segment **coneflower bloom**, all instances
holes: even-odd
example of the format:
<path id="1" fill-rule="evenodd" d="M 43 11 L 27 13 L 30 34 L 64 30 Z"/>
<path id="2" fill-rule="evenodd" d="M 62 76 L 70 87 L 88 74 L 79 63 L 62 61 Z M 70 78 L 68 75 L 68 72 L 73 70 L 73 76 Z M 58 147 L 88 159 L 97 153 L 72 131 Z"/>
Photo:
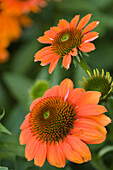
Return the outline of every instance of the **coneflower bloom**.
<path id="1" fill-rule="evenodd" d="M 45 30 L 44 36 L 39 37 L 38 40 L 39 42 L 47 44 L 51 44 L 51 46 L 44 47 L 44 48 L 40 50 L 35 54 L 35 58 L 34 61 L 41 61 L 41 65 L 44 66 L 50 64 L 49 71 L 50 75 L 55 68 L 60 58 L 63 57 L 63 62 L 62 60 L 63 66 L 67 69 L 69 69 L 71 61 L 71 56 L 77 56 L 78 50 L 79 50 L 83 52 L 89 52 L 95 49 L 95 47 L 93 43 L 90 42 L 94 40 L 98 37 L 98 33 L 93 31 L 94 32 L 90 32 L 99 24 L 99 21 L 94 21 L 89 24 L 86 27 L 86 25 L 89 21 L 91 17 L 91 14 L 88 14 L 82 18 L 79 23 L 79 19 L 80 15 L 76 15 L 71 21 L 70 23 L 64 19 L 60 20 L 57 27 L 51 27 L 50 30 L 46 31 Z"/>
<path id="2" fill-rule="evenodd" d="M 46 6 L 46 1 L 48 0 L 3 0 L 2 3 L 2 7 L 4 10 L 5 8 L 8 14 L 19 15 L 26 14 L 30 12 L 30 11 L 35 12 L 37 12 L 41 9 L 38 7 L 42 7 Z"/>
<path id="3" fill-rule="evenodd" d="M 97 144 L 102 142 L 105 140 L 107 131 L 104 126 L 108 125 L 111 121 L 111 119 L 102 113 L 107 112 L 105 107 L 101 105 L 96 105 L 98 104 L 101 93 L 96 91 L 85 91 L 84 89 L 78 88 L 73 89 L 73 82 L 69 79 L 64 79 L 59 86 L 57 85 L 46 91 L 43 97 L 38 98 L 34 100 L 30 107 L 30 113 L 27 114 L 24 121 L 19 129 L 22 129 L 19 139 L 22 145 L 26 144 L 25 151 L 25 156 L 28 161 L 34 159 L 34 164 L 41 167 L 44 163 L 47 157 L 48 162 L 52 165 L 58 167 L 64 167 L 67 159 L 73 162 L 81 164 L 82 163 L 91 160 L 91 154 L 89 149 L 86 144 Z"/>

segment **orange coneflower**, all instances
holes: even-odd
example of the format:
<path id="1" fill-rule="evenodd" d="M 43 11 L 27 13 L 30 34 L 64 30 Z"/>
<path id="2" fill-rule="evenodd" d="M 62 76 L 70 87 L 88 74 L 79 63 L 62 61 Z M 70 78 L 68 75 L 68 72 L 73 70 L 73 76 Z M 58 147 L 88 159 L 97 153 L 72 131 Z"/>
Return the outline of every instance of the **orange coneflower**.
<path id="1" fill-rule="evenodd" d="M 22 129 L 19 140 L 22 145 L 26 144 L 25 151 L 25 156 L 28 161 L 34 159 L 34 163 L 39 166 L 43 166 L 46 158 L 51 165 L 58 167 L 64 167 L 67 159 L 73 162 L 78 163 L 88 162 L 91 158 L 91 154 L 89 149 L 86 144 L 97 144 L 102 142 L 105 140 L 107 131 L 104 126 L 108 125 L 111 121 L 111 119 L 102 113 L 107 112 L 105 107 L 98 104 L 101 93 L 96 91 L 86 91 L 80 88 L 73 89 L 73 83 L 70 79 L 66 79 L 61 82 L 60 86 L 55 86 L 45 92 L 44 96 L 34 100 L 30 107 L 30 113 L 26 117 L 20 128 Z"/>
<path id="2" fill-rule="evenodd" d="M 4 11 L 0 13 L 0 30 L 2 37 L 2 41 L 3 41 L 7 44 L 11 44 L 9 43 L 19 38 L 22 32 L 22 27 L 20 26 L 24 26 L 26 27 L 30 25 L 31 23 L 31 19 L 28 17 L 23 15 L 21 16 L 16 17 L 6 14 Z"/>
<path id="3" fill-rule="evenodd" d="M 44 7 L 46 5 L 46 1 L 48 0 L 3 0 L 2 3 L 2 8 L 6 9 L 6 11 L 8 14 L 19 15 L 29 13 L 30 11 L 35 12 L 39 11 L 41 9 L 38 7 Z"/>
<path id="4" fill-rule="evenodd" d="M 77 15 L 72 19 L 70 23 L 63 19 L 59 21 L 58 26 L 59 27 L 51 27 L 50 30 L 46 31 L 44 34 L 44 36 L 38 38 L 38 41 L 42 43 L 52 44 L 51 45 L 51 46 L 43 48 L 35 54 L 35 58 L 34 61 L 41 61 L 41 64 L 42 66 L 47 65 L 50 63 L 49 71 L 50 75 L 55 68 L 59 59 L 62 57 L 63 57 L 63 66 L 67 69 L 69 69 L 71 61 L 71 55 L 73 56 L 77 56 L 77 50 L 79 50 L 83 52 L 89 52 L 95 49 L 95 48 L 94 44 L 89 41 L 92 41 L 98 37 L 98 33 L 93 31 L 94 32 L 90 32 L 99 24 L 99 21 L 94 21 L 90 23 L 90 24 L 86 26 L 91 17 L 91 14 L 87 14 L 86 16 L 82 18 L 80 22 L 78 24 L 79 18 L 81 16 Z"/>

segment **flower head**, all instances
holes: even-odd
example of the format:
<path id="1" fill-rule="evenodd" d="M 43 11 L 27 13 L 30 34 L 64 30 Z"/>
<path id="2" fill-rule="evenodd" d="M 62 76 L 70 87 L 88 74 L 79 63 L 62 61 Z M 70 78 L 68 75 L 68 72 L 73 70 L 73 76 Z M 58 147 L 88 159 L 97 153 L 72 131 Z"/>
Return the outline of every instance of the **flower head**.
<path id="1" fill-rule="evenodd" d="M 46 1 L 48 0 L 3 0 L 2 4 L 2 8 L 7 10 L 6 11 L 6 12 L 11 15 L 20 15 L 29 13 L 30 11 L 35 12 L 37 12 L 41 9 L 38 7 L 44 7 L 46 5 Z"/>
<path id="2" fill-rule="evenodd" d="M 93 76 L 92 74 L 88 72 L 89 77 L 87 80 L 84 76 L 83 78 L 85 82 L 83 83 L 84 82 L 80 82 L 83 87 L 86 91 L 93 90 L 93 91 L 97 91 L 101 92 L 102 95 L 100 99 L 103 100 L 107 98 L 105 97 L 107 97 L 112 93 L 113 87 L 112 77 L 111 77 L 109 72 L 106 72 L 106 76 L 103 69 L 102 68 L 102 73 L 101 75 L 98 69 L 94 69 L 93 72 Z"/>
<path id="3" fill-rule="evenodd" d="M 44 66 L 50 64 L 49 71 L 50 75 L 52 72 L 55 68 L 60 58 L 63 57 L 63 66 L 67 69 L 69 69 L 71 61 L 71 56 L 77 56 L 78 50 L 82 51 L 83 52 L 89 52 L 95 49 L 94 43 L 89 42 L 94 40 L 98 37 L 98 33 L 93 31 L 94 32 L 90 32 L 99 24 L 99 21 L 94 21 L 89 24 L 86 27 L 86 25 L 89 21 L 91 17 L 91 14 L 88 14 L 82 18 L 78 24 L 79 18 L 81 16 L 77 15 L 72 19 L 70 23 L 64 19 L 60 20 L 57 27 L 51 27 L 50 30 L 46 31 L 45 30 L 44 36 L 39 37 L 38 40 L 39 42 L 47 44 L 51 44 L 51 46 L 48 46 L 40 50 L 35 54 L 35 58 L 34 61 L 41 61 L 41 65 Z"/>
<path id="4" fill-rule="evenodd" d="M 86 144 L 97 144 L 102 142 L 105 140 L 107 131 L 104 126 L 108 125 L 111 121 L 111 119 L 102 113 L 107 112 L 106 108 L 104 106 L 98 105 L 99 99 L 101 95 L 100 92 L 92 91 L 86 91 L 80 88 L 73 89 L 73 83 L 70 79 L 66 79 L 62 81 L 60 85 L 55 86 L 45 92 L 44 96 L 34 100 L 30 107 L 30 113 L 26 117 L 20 128 L 22 129 L 19 140 L 22 145 L 26 144 L 25 151 L 25 156 L 28 161 L 34 159 L 34 163 L 39 166 L 43 166 L 46 158 L 51 165 L 58 167 L 64 167 L 67 159 L 78 164 L 89 161 L 91 158 L 91 154 L 89 149 Z"/>

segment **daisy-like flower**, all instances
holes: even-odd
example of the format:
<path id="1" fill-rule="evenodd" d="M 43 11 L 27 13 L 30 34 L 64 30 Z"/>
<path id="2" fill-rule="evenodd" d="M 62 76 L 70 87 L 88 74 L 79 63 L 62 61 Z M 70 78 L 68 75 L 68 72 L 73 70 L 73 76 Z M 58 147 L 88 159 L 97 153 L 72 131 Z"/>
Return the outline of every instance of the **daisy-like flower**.
<path id="1" fill-rule="evenodd" d="M 55 68 L 60 58 L 63 57 L 63 62 L 62 60 L 63 66 L 67 69 L 69 69 L 71 61 L 71 56 L 77 56 L 78 50 L 82 51 L 83 52 L 89 52 L 95 49 L 95 47 L 93 43 L 90 42 L 94 40 L 98 37 L 98 33 L 93 31 L 94 32 L 90 32 L 99 24 L 99 21 L 94 21 L 89 24 L 86 27 L 86 25 L 89 21 L 91 17 L 91 14 L 88 14 L 82 18 L 79 23 L 79 19 L 80 15 L 76 15 L 71 21 L 70 23 L 64 19 L 60 20 L 57 27 L 51 27 L 50 30 L 46 31 L 45 30 L 44 36 L 39 37 L 38 40 L 39 42 L 47 44 L 51 44 L 51 46 L 44 47 L 44 48 L 40 50 L 35 54 L 35 58 L 34 61 L 41 61 L 41 65 L 44 66 L 50 64 L 49 71 L 50 75 Z"/>
<path id="2" fill-rule="evenodd" d="M 105 140 L 107 131 L 104 126 L 108 125 L 111 121 L 111 119 L 102 113 L 107 112 L 105 107 L 101 105 L 96 105 L 98 104 L 101 93 L 96 91 L 86 91 L 80 88 L 73 89 L 73 82 L 69 79 L 64 79 L 59 86 L 57 85 L 46 91 L 43 97 L 38 98 L 34 100 L 30 107 L 30 112 L 26 115 L 25 119 L 20 128 L 22 129 L 19 139 L 22 145 L 26 144 L 25 151 L 25 156 L 28 161 L 34 159 L 35 165 L 42 167 L 47 157 L 48 162 L 52 165 L 58 167 L 64 167 L 67 159 L 73 162 L 81 164 L 82 163 L 91 160 L 91 154 L 89 149 L 86 144 L 97 144 L 102 142 Z"/>
<path id="3" fill-rule="evenodd" d="M 29 13 L 30 11 L 35 12 L 37 12 L 41 9 L 38 7 L 42 7 L 46 6 L 46 1 L 48 0 L 3 0 L 2 3 L 2 7 L 4 10 L 5 8 L 8 14 L 19 15 Z"/>

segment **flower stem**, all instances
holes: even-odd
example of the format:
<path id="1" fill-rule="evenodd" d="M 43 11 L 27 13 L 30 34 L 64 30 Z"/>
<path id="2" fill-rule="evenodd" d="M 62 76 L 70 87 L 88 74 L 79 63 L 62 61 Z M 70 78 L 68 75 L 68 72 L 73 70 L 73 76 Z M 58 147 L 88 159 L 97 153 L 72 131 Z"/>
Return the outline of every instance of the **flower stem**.
<path id="1" fill-rule="evenodd" d="M 81 55 L 83 54 L 80 55 L 79 53 L 77 57 L 76 56 L 76 61 L 84 71 L 88 74 L 89 71 L 91 74 L 93 74 L 91 69 L 85 61 Z"/>

